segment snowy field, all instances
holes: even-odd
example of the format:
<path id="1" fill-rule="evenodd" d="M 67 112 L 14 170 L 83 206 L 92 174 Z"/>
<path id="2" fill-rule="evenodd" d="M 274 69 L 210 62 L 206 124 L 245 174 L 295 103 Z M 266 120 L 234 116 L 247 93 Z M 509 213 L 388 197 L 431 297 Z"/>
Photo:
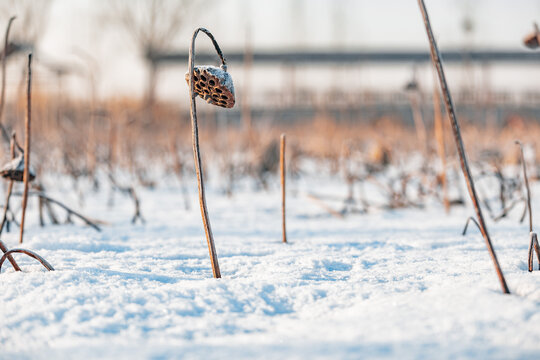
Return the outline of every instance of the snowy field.
<path id="1" fill-rule="evenodd" d="M 17 274 L 6 261 L 0 276 L 0 359 L 24 359 L 169 358 L 192 359 L 300 359 L 415 358 L 540 359 L 540 271 L 527 273 L 528 228 L 517 221 L 520 210 L 498 223 L 487 222 L 512 295 L 503 295 L 483 240 L 476 227 L 461 237 L 463 223 L 473 210 L 455 207 L 449 217 L 437 203 L 425 209 L 382 210 L 336 218 L 307 198 L 307 191 L 344 196 L 347 190 L 341 178 L 293 182 L 288 201 L 288 244 L 281 243 L 280 198 L 276 180 L 268 192 L 254 190 L 252 186 L 242 186 L 232 198 L 224 196 L 220 186 L 210 181 L 208 203 L 223 279 L 213 280 L 193 179 L 189 180 L 191 211 L 185 211 L 179 185 L 170 179 L 154 190 L 139 189 L 146 225 L 131 225 L 132 200 L 117 194 L 114 207 L 107 207 L 107 190 L 87 197 L 83 207 L 69 187 L 50 193 L 91 217 L 111 222 L 99 233 L 81 224 L 39 227 L 35 202 L 31 200 L 25 247 L 40 253 L 57 269 L 48 273 L 31 258 L 16 256 L 24 271 Z M 9 248 L 17 247 L 17 230 L 2 236 Z M 533 210 L 540 219 L 540 201 L 533 202 Z M 327 203 L 339 210 L 339 202 Z"/>

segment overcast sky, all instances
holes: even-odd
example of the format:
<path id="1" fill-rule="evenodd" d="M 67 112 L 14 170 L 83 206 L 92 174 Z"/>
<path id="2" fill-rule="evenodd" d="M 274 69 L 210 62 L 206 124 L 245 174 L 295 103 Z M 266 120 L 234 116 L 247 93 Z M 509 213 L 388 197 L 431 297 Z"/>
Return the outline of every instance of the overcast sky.
<path id="1" fill-rule="evenodd" d="M 183 26 L 174 43 L 174 48 L 187 49 L 193 29 L 202 25 L 213 32 L 224 50 L 242 48 L 246 40 L 246 29 L 251 29 L 250 37 L 254 48 L 337 48 L 346 49 L 379 48 L 389 49 L 402 48 L 427 49 L 427 41 L 416 0 L 270 0 L 207 0 L 185 19 Z M 54 0 L 50 12 L 50 19 L 40 45 L 40 52 L 49 58 L 85 65 L 73 54 L 75 47 L 81 48 L 93 55 L 99 62 L 101 96 L 139 96 L 143 94 L 146 73 L 136 46 L 115 27 L 105 26 L 101 20 L 108 0 Z M 533 21 L 540 21 L 540 1 L 536 0 L 425 0 L 441 49 L 469 44 L 485 48 L 507 48 L 520 49 L 524 35 L 531 31 Z M 540 91 L 540 67 L 529 69 L 504 68 L 492 70 L 493 86 L 502 89 L 528 89 Z M 364 70 L 361 87 L 388 89 L 401 85 L 409 75 L 411 67 L 385 70 L 378 68 Z M 186 64 L 164 71 L 160 77 L 159 95 L 165 99 L 173 99 L 185 93 L 186 87 L 183 78 Z M 474 30 L 468 37 L 461 28 L 466 15 L 473 21 Z M 239 69 L 230 68 L 232 75 L 241 82 L 242 76 Z M 201 36 L 200 48 L 208 46 Z M 48 76 L 42 72 L 43 79 Z"/>

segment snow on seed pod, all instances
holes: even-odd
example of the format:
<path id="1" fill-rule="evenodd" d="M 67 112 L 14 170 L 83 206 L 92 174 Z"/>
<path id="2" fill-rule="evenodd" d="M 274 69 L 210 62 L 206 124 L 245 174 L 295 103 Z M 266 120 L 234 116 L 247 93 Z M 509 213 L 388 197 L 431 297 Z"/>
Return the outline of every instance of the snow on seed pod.
<path id="1" fill-rule="evenodd" d="M 222 68 L 208 65 L 194 67 L 194 90 L 197 95 L 209 103 L 215 105 L 226 108 L 232 108 L 235 103 L 235 95 L 233 81 L 229 73 Z M 189 71 L 185 76 L 186 81 L 189 86 Z"/>

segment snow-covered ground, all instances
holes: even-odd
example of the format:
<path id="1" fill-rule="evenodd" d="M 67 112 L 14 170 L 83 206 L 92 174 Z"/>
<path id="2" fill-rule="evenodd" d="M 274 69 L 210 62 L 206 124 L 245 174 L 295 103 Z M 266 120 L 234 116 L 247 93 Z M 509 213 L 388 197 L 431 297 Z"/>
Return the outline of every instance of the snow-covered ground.
<path id="1" fill-rule="evenodd" d="M 503 295 L 479 230 L 472 227 L 466 237 L 460 235 L 465 220 L 473 211 L 455 207 L 449 217 L 436 203 L 427 208 L 374 212 L 335 218 L 305 196 L 308 191 L 345 195 L 347 190 L 340 178 L 292 183 L 288 206 L 288 244 L 281 243 L 280 200 L 277 185 L 266 193 L 244 186 L 231 198 L 224 196 L 216 184 L 208 192 L 209 210 L 223 277 L 213 280 L 193 179 L 189 180 L 191 211 L 184 210 L 181 192 L 172 180 L 154 190 L 139 189 L 146 225 L 131 225 L 132 202 L 117 194 L 114 208 L 107 208 L 107 190 L 88 197 L 82 208 L 68 190 L 50 193 L 90 216 L 111 222 L 99 233 L 81 224 L 39 227 L 35 204 L 30 208 L 25 247 L 40 253 L 57 269 L 48 273 L 31 258 L 16 256 L 24 271 L 17 273 L 6 262 L 0 276 L 0 358 L 56 359 L 69 358 L 196 358 L 219 359 L 257 358 L 270 359 L 443 358 L 538 359 L 540 355 L 540 271 L 527 273 L 528 226 L 517 222 L 518 213 L 497 223 L 489 222 L 491 235 L 512 294 Z M 16 230 L 2 236 L 9 248 L 18 246 Z M 532 205 L 540 215 L 540 200 Z"/>

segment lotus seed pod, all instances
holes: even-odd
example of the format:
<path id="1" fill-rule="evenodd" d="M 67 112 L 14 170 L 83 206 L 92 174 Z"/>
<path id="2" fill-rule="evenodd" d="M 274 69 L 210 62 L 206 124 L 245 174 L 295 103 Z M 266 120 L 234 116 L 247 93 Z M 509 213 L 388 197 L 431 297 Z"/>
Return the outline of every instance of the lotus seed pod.
<path id="1" fill-rule="evenodd" d="M 540 45 L 540 31 L 536 23 L 534 25 L 535 29 L 534 32 L 525 37 L 524 42 L 525 46 L 531 49 L 535 49 L 539 47 Z"/>
<path id="2" fill-rule="evenodd" d="M 524 39 L 525 46 L 531 49 L 535 49 L 539 47 L 540 43 L 539 35 L 535 33 L 528 36 Z"/>
<path id="3" fill-rule="evenodd" d="M 0 170 L 0 175 L 5 178 L 15 181 L 22 182 L 24 174 L 24 158 L 23 153 L 3 166 Z M 29 181 L 35 180 L 35 173 L 31 166 L 29 172 Z"/>
<path id="4" fill-rule="evenodd" d="M 232 78 L 228 72 L 224 68 L 220 68 L 213 66 L 196 66 L 194 69 L 194 89 L 195 93 L 210 104 L 226 108 L 232 108 L 235 103 L 234 88 Z M 189 71 L 185 76 L 186 81 L 189 87 Z"/>

